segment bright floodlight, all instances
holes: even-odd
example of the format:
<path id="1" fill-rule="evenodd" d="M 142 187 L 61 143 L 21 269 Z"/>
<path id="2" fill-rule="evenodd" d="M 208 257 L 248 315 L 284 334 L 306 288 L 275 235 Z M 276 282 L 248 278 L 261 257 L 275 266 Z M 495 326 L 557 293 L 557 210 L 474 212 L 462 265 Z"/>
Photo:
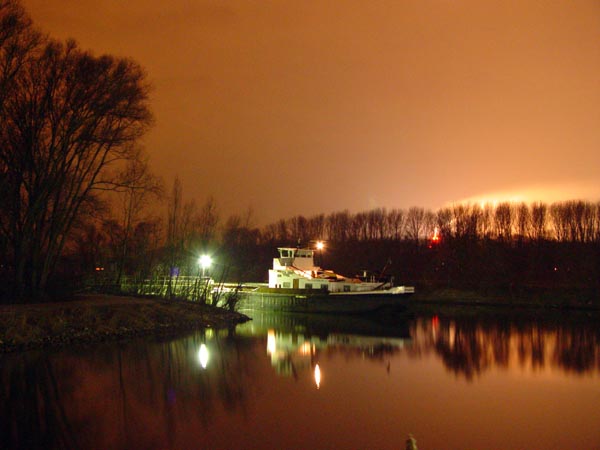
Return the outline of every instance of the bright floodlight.
<path id="1" fill-rule="evenodd" d="M 324 245 L 323 241 L 318 241 L 316 244 L 316 248 L 319 250 L 323 250 L 324 246 Z"/>
<path id="2" fill-rule="evenodd" d="M 208 255 L 202 255 L 199 259 L 199 263 L 203 269 L 209 268 L 212 263 L 212 258 Z"/>

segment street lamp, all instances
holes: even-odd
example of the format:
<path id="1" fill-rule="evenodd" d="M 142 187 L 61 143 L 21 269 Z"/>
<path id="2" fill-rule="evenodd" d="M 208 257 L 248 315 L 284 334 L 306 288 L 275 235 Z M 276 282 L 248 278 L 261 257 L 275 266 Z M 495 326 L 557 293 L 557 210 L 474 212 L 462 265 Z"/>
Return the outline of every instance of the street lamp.
<path id="1" fill-rule="evenodd" d="M 319 252 L 319 256 L 320 264 L 323 265 L 323 256 L 324 242 L 322 241 L 317 241 L 316 243 L 316 247 Z"/>
<path id="2" fill-rule="evenodd" d="M 206 269 L 210 267 L 212 263 L 212 258 L 208 255 L 202 255 L 199 259 L 199 263 L 202 268 L 202 278 L 204 278 Z"/>

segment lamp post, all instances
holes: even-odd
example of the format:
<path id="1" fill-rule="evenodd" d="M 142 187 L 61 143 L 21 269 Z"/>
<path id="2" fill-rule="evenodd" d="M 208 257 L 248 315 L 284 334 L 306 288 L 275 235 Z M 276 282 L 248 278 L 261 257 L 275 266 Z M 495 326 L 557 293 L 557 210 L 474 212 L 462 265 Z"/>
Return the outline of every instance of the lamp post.
<path id="1" fill-rule="evenodd" d="M 322 241 L 317 241 L 316 246 L 316 247 L 319 252 L 319 256 L 320 264 L 323 265 L 323 258 L 322 254 L 324 246 L 324 242 Z"/>
<path id="2" fill-rule="evenodd" d="M 211 266 L 212 262 L 212 258 L 208 255 L 202 255 L 199 259 L 199 263 L 202 269 L 202 278 L 204 278 L 206 269 L 207 269 Z"/>

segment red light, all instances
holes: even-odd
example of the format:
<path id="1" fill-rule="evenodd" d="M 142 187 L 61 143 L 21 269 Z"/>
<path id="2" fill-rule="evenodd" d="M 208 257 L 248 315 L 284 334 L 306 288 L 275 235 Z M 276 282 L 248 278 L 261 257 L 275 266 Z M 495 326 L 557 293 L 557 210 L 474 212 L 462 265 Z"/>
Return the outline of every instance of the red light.
<path id="1" fill-rule="evenodd" d="M 434 230 L 433 235 L 430 239 L 429 244 L 429 248 L 432 248 L 433 245 L 437 245 L 441 242 L 441 238 L 438 227 L 435 227 Z"/>

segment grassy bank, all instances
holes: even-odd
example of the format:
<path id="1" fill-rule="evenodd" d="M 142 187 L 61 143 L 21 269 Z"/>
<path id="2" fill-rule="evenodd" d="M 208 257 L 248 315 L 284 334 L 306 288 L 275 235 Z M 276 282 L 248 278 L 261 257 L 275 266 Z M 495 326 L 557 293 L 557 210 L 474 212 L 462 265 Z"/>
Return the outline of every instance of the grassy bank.
<path id="1" fill-rule="evenodd" d="M 206 328 L 225 328 L 249 319 L 244 315 L 204 305 L 183 301 L 98 295 L 80 296 L 66 302 L 23 305 L 0 305 L 0 353 L 43 347 L 67 345 L 77 343 L 98 342 L 123 339 L 138 336 L 158 334 L 172 334 L 186 330 Z"/>

